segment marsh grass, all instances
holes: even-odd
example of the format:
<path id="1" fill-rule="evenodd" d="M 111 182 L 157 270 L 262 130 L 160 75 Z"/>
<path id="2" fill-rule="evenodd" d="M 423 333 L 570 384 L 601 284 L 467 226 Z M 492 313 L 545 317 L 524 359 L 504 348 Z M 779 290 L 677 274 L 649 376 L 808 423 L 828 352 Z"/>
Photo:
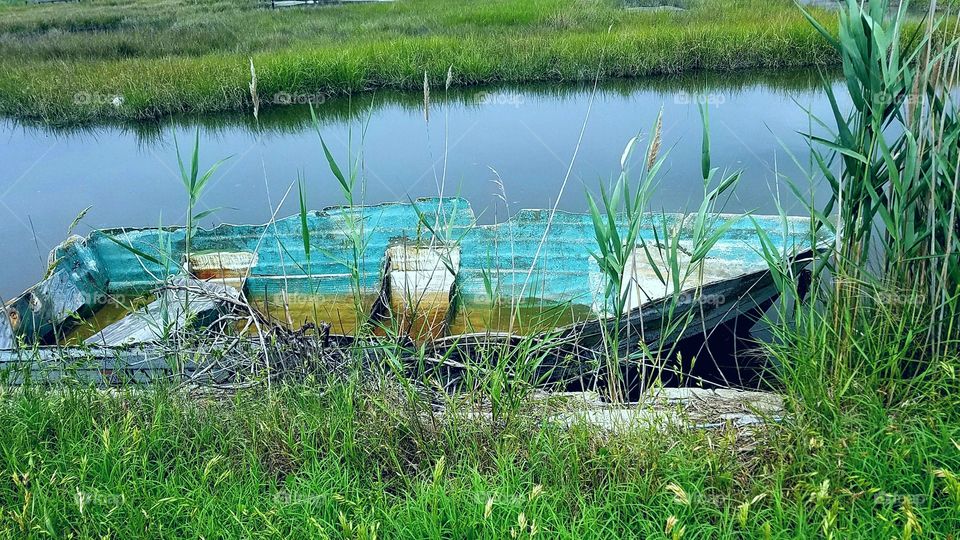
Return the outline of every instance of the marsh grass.
<path id="1" fill-rule="evenodd" d="M 906 37 L 901 18 L 888 15 L 886 2 L 877 2 L 864 9 L 850 1 L 842 14 L 838 41 L 826 29 L 820 29 L 843 56 L 846 86 L 854 105 L 848 114 L 840 109 L 830 84 L 824 86 L 833 108 L 833 118 L 816 120 L 832 129 L 831 137 L 810 137 L 818 175 L 831 186 L 832 196 L 820 206 L 810 205 L 813 228 L 828 229 L 837 241 L 814 257 L 815 302 L 796 305 L 797 335 L 788 327 L 777 328 L 786 347 L 780 351 L 787 371 L 804 367 L 827 375 L 823 388 L 806 373 L 785 378 L 807 392 L 819 390 L 837 415 L 849 396 L 858 399 L 864 391 L 877 390 L 891 407 L 952 375 L 960 338 L 957 316 L 960 305 L 960 211 L 957 142 L 960 131 L 956 102 L 950 92 L 957 86 L 958 42 L 943 35 L 943 28 L 958 24 L 950 15 L 938 16 L 936 2 L 932 3 L 926 29 Z M 791 355 L 787 348 L 814 339 L 820 352 L 807 358 Z"/>
<path id="2" fill-rule="evenodd" d="M 257 117 L 250 116 L 252 111 L 238 111 L 214 113 L 197 116 L 171 116 L 153 121 L 138 121 L 127 119 L 100 119 L 94 124 L 50 124 L 34 119 L 7 120 L 12 124 L 56 135 L 78 133 L 98 135 L 106 128 L 116 128 L 133 135 L 140 144 L 155 143 L 164 139 L 171 129 L 191 130 L 199 125 L 204 133 L 215 136 L 237 128 L 245 128 L 266 134 L 277 133 L 298 133 L 313 126 L 309 103 L 261 109 Z M 667 96 L 672 94 L 693 95 L 713 92 L 723 94 L 730 98 L 757 87 L 778 95 L 812 91 L 820 88 L 820 73 L 809 69 L 797 68 L 781 70 L 759 69 L 734 72 L 691 72 L 658 77 L 603 80 L 598 92 L 599 97 L 623 97 L 639 91 L 655 92 Z M 395 107 L 412 112 L 422 109 L 422 97 L 419 92 L 380 89 L 365 96 L 327 96 L 321 93 L 316 96 L 316 101 L 322 101 L 322 106 L 314 106 L 314 113 L 324 125 L 334 122 L 358 125 L 384 108 Z M 451 86 L 450 90 L 432 95 L 433 104 L 444 107 L 445 112 L 454 107 L 480 109 L 490 92 L 521 93 L 533 99 L 544 98 L 577 99 L 592 90 L 593 84 L 585 81 L 559 84 L 548 82 L 513 84 L 479 85 L 468 87 Z M 827 69 L 829 77 L 840 77 L 839 68 Z"/>
<path id="3" fill-rule="evenodd" d="M 850 1 L 842 9 L 838 39 L 828 30 L 820 29 L 843 57 L 846 87 L 854 102 L 850 111 L 841 110 L 829 85 L 824 85 L 833 107 L 833 117 L 816 121 L 833 129 L 828 137 L 811 137 L 816 174 L 831 186 L 832 197 L 809 206 L 813 225 L 835 233 L 836 242 L 814 256 L 813 296 L 809 302 L 781 305 L 778 316 L 792 324 L 773 325 L 775 340 L 767 347 L 780 365 L 779 376 L 796 419 L 795 430 L 811 434 L 810 445 L 843 455 L 859 437 L 877 441 L 884 460 L 907 455 L 904 429 L 914 430 L 916 421 L 933 423 L 955 415 L 960 344 L 957 321 L 960 293 L 958 274 L 958 180 L 956 83 L 958 43 L 953 39 L 957 13 L 931 2 L 925 27 L 916 32 L 904 29 L 901 17 L 892 16 L 885 1 L 862 6 Z M 921 505 L 949 507 L 950 527 L 955 530 L 960 518 L 955 465 L 940 466 L 960 449 L 954 437 L 944 453 L 915 455 L 914 465 L 884 463 L 870 470 L 840 458 L 838 473 L 851 473 L 858 487 L 847 489 L 864 494 L 897 492 L 886 500 L 899 508 L 898 537 L 932 533 L 918 517 Z M 797 298 L 796 276 L 776 263 L 777 253 L 766 249 L 772 267 L 782 272 L 785 294 Z M 900 487 L 913 482 L 916 490 L 925 482 L 927 495 L 906 497 Z M 824 526 L 835 524 L 839 508 L 819 505 L 825 513 Z M 823 479 L 825 494 L 831 491 L 837 477 Z M 908 437 L 931 437 L 915 432 Z"/>
<path id="4" fill-rule="evenodd" d="M 255 100 L 262 110 L 274 105 L 278 93 L 342 95 L 376 88 L 419 89 L 425 69 L 432 80 L 442 80 L 451 65 L 455 68 L 454 86 L 509 82 L 592 80 L 600 51 L 607 57 L 602 74 L 604 78 L 677 73 L 700 69 L 733 70 L 762 67 L 778 68 L 834 64 L 838 59 L 787 0 L 700 0 L 687 13 L 625 11 L 613 0 L 499 0 L 492 2 L 447 2 L 440 0 L 408 0 L 386 4 L 337 6 L 303 10 L 258 10 L 245 0 L 193 3 L 153 0 L 120 3 L 97 0 L 81 4 L 0 7 L 0 110 L 2 114 L 60 122 L 154 118 L 172 114 L 252 109 Z M 250 96 L 250 57 L 256 65 L 258 100 Z M 823 11 L 825 22 L 834 17 Z"/>
<path id="5" fill-rule="evenodd" d="M 621 157 L 621 173 L 609 190 L 601 185 L 599 206 L 592 195 L 587 196 L 598 248 L 592 255 L 604 277 L 604 310 L 612 316 L 612 324 L 604 326 L 604 351 L 612 401 L 624 401 L 629 390 L 619 376 L 621 363 L 638 365 L 640 370 L 639 393 L 643 395 L 650 381 L 659 381 L 669 360 L 677 358 L 677 344 L 651 343 L 641 338 L 636 351 L 620 347 L 621 338 L 629 338 L 630 327 L 624 327 L 620 316 L 655 298 L 665 298 L 658 328 L 644 328 L 642 324 L 636 329 L 641 335 L 649 331 L 665 336 L 681 335 L 695 323 L 697 310 L 679 313 L 680 296 L 686 292 L 700 295 L 707 257 L 717 242 L 740 216 L 721 217 L 724 201 L 736 187 L 741 172 L 722 174 L 712 164 L 708 107 L 700 106 L 702 125 L 701 169 L 703 184 L 702 202 L 696 211 L 682 217 L 680 222 L 688 224 L 679 228 L 665 216 L 659 217 L 649 204 L 659 182 L 658 175 L 666 157 L 660 154 L 662 119 L 660 114 L 650 132 L 639 171 L 628 169 L 640 136 L 630 139 Z M 641 267 L 650 267 L 659 283 L 647 291 L 639 278 Z M 653 240 L 647 240 L 640 234 L 644 227 L 653 233 Z"/>

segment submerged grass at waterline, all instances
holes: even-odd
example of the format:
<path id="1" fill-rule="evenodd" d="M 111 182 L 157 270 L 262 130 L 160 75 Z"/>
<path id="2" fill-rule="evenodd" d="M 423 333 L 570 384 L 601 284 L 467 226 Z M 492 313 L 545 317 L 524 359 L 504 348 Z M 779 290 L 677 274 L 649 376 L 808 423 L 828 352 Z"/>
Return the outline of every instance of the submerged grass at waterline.
<path id="1" fill-rule="evenodd" d="M 159 0 L 124 2 L 96 0 L 75 4 L 0 6 L 0 114 L 59 122 L 148 118 L 183 112 L 208 112 L 252 108 L 250 57 L 255 65 L 257 93 L 261 107 L 377 88 L 422 89 L 424 70 L 439 83 L 451 65 L 454 85 L 502 82 L 591 80 L 597 75 L 616 77 L 683 72 L 698 69 L 725 70 L 836 64 L 837 57 L 788 0 L 697 0 L 685 11 L 624 10 L 616 0 L 517 0 L 477 1 L 400 0 L 390 3 L 332 6 L 314 9 L 264 10 L 245 0 L 196 3 Z M 827 12 L 818 12 L 826 21 L 835 17 Z"/>

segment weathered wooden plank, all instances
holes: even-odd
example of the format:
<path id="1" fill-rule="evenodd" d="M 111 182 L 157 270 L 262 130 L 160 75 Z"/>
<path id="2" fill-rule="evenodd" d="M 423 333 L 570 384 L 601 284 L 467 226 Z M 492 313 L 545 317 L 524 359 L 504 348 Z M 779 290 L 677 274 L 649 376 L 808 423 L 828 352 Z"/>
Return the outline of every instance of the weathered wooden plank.
<path id="1" fill-rule="evenodd" d="M 780 419 L 784 412 L 782 397 L 776 393 L 722 389 L 682 388 L 659 388 L 645 394 L 639 402 L 617 405 L 600 402 L 599 398 L 584 393 L 565 396 L 567 410 L 552 415 L 549 419 L 566 426 L 589 425 L 609 432 L 623 432 L 638 428 L 668 429 L 679 427 L 699 429 L 714 429 L 726 427 L 742 428 Z"/>
<path id="2" fill-rule="evenodd" d="M 13 351 L 0 351 L 0 377 L 6 384 L 21 385 L 27 380 L 48 384 L 66 381 L 73 381 L 104 386 L 128 383 L 145 383 L 191 376 L 200 367 L 193 361 L 173 358 L 161 348 L 149 345 L 127 347 L 43 347 Z"/>
<path id="3" fill-rule="evenodd" d="M 12 328 L 10 322 L 6 309 L 4 309 L 0 314 L 0 350 L 12 349 L 15 348 L 17 342 Z"/>
<path id="4" fill-rule="evenodd" d="M 247 251 L 227 251 L 219 250 L 210 252 L 192 253 L 187 257 L 188 261 L 190 274 L 203 281 L 212 281 L 241 290 L 244 281 L 257 264 L 258 258 L 257 254 Z"/>
<path id="5" fill-rule="evenodd" d="M 208 323 L 219 314 L 224 313 L 240 296 L 239 291 L 232 287 L 218 283 L 182 278 L 175 278 L 167 289 L 161 290 L 157 299 L 141 309 L 134 311 L 122 319 L 104 328 L 86 340 L 85 344 L 110 347 L 114 346 L 147 343 L 169 336 L 178 331 Z"/>
<path id="6" fill-rule="evenodd" d="M 444 335 L 456 278 L 460 265 L 460 247 L 429 246 L 402 240 L 388 247 L 385 264 L 387 295 L 393 317 L 403 332 L 421 338 L 434 338 Z"/>

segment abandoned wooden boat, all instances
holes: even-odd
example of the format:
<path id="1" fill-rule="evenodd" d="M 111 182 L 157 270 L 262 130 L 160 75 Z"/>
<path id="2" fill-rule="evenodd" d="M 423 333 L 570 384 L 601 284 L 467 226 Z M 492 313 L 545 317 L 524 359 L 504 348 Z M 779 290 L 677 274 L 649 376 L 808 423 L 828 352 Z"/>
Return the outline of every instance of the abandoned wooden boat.
<path id="1" fill-rule="evenodd" d="M 85 238 L 71 237 L 51 253 L 48 277 L 6 305 L 0 321 L 0 364 L 12 365 L 28 359 L 87 358 L 112 373 L 136 364 L 140 370 L 161 369 L 162 357 L 148 350 L 171 330 L 207 325 L 224 303 L 245 302 L 267 317 L 295 329 L 307 322 L 329 325 L 331 334 L 354 334 L 361 326 L 384 339 L 401 335 L 449 357 L 468 355 L 482 343 L 510 343 L 527 336 L 557 344 L 557 357 L 583 358 L 584 351 L 601 351 L 605 334 L 615 327 L 622 333 L 620 348 L 663 347 L 684 339 L 707 339 L 714 329 L 751 326 L 779 295 L 763 256 L 757 226 L 765 230 L 779 252 L 799 268 L 824 238 L 812 238 L 808 219 L 759 216 L 736 218 L 704 260 L 689 267 L 678 287 L 672 285 L 661 240 L 674 236 L 682 269 L 692 240 L 690 217 L 678 214 L 651 214 L 620 291 L 627 300 L 624 313 L 611 313 L 605 294 L 606 282 L 591 254 L 595 249 L 594 225 L 589 215 L 525 209 L 499 225 L 477 225 L 471 206 L 464 199 L 446 198 L 359 207 L 337 207 L 259 225 L 225 225 L 193 232 L 188 245 L 184 228 L 151 228 L 96 231 Z M 667 318 L 686 317 L 686 325 L 670 325 Z"/>

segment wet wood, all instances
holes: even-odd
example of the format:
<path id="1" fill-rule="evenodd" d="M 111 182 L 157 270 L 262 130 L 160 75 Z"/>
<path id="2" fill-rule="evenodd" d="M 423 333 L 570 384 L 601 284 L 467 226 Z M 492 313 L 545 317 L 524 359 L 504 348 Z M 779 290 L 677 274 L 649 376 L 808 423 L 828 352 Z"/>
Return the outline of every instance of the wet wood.
<path id="1" fill-rule="evenodd" d="M 386 292 L 391 312 L 402 333 L 422 338 L 436 338 L 443 335 L 447 327 L 457 272 L 460 267 L 460 247 L 422 246 L 414 242 L 400 241 L 388 248 L 385 261 Z"/>
<path id="2" fill-rule="evenodd" d="M 16 344 L 16 339 L 11 326 L 8 312 L 5 308 L 0 314 L 0 350 L 11 349 L 15 348 Z"/>
<path id="3" fill-rule="evenodd" d="M 111 347 L 115 346 L 148 343 L 171 336 L 180 331 L 190 328 L 195 328 L 210 322 L 220 314 L 225 313 L 240 296 L 236 288 L 217 283 L 181 278 L 172 281 L 171 287 L 161 291 L 157 299 L 141 309 L 136 310 L 117 322 L 109 325 L 86 340 L 85 344 Z"/>
<path id="4" fill-rule="evenodd" d="M 620 432 L 635 429 L 662 429 L 672 427 L 711 429 L 727 427 L 742 428 L 759 424 L 779 421 L 783 414 L 783 398 L 776 393 L 727 389 L 678 388 L 657 388 L 648 392 L 644 398 L 636 403 L 614 404 L 602 401 L 598 395 L 588 392 L 562 395 L 560 406 L 567 410 L 555 414 L 551 419 L 566 426 L 587 425 L 609 432 Z"/>

